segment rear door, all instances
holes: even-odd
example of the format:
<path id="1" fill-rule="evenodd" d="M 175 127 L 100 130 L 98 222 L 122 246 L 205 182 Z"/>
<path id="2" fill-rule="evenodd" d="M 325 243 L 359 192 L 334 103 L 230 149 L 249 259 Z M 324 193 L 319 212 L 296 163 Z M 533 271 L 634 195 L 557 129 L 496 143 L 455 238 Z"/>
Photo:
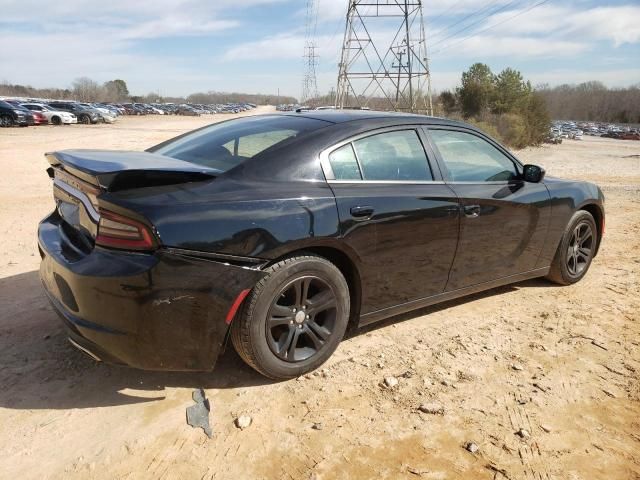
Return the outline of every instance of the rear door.
<path id="1" fill-rule="evenodd" d="M 455 251 L 458 234 L 459 207 L 456 195 L 443 181 L 439 173 L 428 160 L 425 138 L 418 127 L 404 127 L 380 130 L 355 137 L 326 150 L 321 156 L 324 172 L 336 198 L 344 240 L 360 259 L 362 290 L 362 315 L 411 301 L 440 293 L 444 290 Z"/>
<path id="2" fill-rule="evenodd" d="M 456 257 L 452 267 L 446 290 L 450 291 L 529 271 L 534 270 L 545 240 L 550 214 L 550 196 L 544 184 L 526 182 L 521 178 L 522 167 L 510 154 L 497 144 L 475 131 L 451 127 L 429 127 L 429 139 L 436 154 L 445 181 L 455 192 L 461 201 L 460 235 Z"/>

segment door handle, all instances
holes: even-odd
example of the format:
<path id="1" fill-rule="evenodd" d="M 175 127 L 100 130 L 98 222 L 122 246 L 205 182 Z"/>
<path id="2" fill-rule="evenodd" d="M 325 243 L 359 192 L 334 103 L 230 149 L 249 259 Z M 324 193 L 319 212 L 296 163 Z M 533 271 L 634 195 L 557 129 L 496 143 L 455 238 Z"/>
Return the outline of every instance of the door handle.
<path id="1" fill-rule="evenodd" d="M 469 206 L 464 206 L 463 209 L 465 216 L 471 218 L 476 218 L 480 216 L 481 210 L 480 205 L 467 205 Z"/>
<path id="2" fill-rule="evenodd" d="M 374 208 L 371 206 L 355 206 L 350 208 L 350 212 L 353 217 L 360 219 L 364 219 L 368 218 L 372 216 L 374 212 Z"/>

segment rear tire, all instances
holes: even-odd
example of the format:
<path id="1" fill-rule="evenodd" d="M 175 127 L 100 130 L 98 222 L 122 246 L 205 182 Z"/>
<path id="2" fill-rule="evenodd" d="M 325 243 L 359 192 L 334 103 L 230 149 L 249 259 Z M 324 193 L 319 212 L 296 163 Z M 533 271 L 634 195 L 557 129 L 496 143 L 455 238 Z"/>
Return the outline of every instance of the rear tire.
<path id="1" fill-rule="evenodd" d="M 266 274 L 248 295 L 231 327 L 231 338 L 236 351 L 247 364 L 263 375 L 278 380 L 294 378 L 316 369 L 330 357 L 342 339 L 348 324 L 350 305 L 349 290 L 346 281 L 338 268 L 325 258 L 309 255 L 301 255 L 280 261 L 264 270 Z"/>
<path id="2" fill-rule="evenodd" d="M 586 275 L 596 251 L 598 240 L 598 231 L 593 217 L 588 211 L 580 210 L 573 215 L 567 226 L 557 250 L 549 273 L 546 278 L 555 283 L 562 285 L 570 285 L 578 282 Z"/>

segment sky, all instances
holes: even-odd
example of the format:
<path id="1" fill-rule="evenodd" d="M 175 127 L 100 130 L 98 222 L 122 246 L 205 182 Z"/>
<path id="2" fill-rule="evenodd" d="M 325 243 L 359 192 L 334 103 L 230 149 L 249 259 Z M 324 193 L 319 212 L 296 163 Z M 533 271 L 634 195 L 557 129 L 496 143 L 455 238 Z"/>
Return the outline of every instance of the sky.
<path id="1" fill-rule="evenodd" d="M 306 0 L 300 0 L 0 0 L 0 81 L 43 87 L 69 87 L 75 78 L 86 76 L 100 82 L 121 78 L 126 81 L 132 94 L 142 95 L 152 92 L 165 96 L 178 96 L 211 90 L 290 95 L 301 96 L 304 62 Z M 519 70 L 534 84 L 547 83 L 551 85 L 598 80 L 609 86 L 627 86 L 640 83 L 640 1 L 548 0 L 528 11 L 541 0 L 440 0 L 436 2 L 423 2 L 433 88 L 437 91 L 453 88 L 460 83 L 461 72 L 475 62 L 487 63 L 496 73 L 508 66 Z M 314 38 L 319 54 L 317 71 L 319 92 L 326 93 L 335 86 L 348 0 L 318 0 L 317 25 Z"/>

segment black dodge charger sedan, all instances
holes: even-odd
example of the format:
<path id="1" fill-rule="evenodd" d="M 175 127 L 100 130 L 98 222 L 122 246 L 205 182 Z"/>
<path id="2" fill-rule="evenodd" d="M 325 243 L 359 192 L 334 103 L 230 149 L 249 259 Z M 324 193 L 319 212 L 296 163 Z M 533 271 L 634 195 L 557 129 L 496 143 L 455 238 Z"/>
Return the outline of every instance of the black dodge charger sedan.
<path id="1" fill-rule="evenodd" d="M 47 154 L 57 208 L 39 225 L 40 275 L 47 295 L 65 323 L 71 343 L 96 359 L 146 369 L 211 370 L 229 337 L 241 357 L 258 372 L 275 379 L 293 378 L 318 367 L 332 354 L 347 330 L 404 312 L 525 279 L 544 277 L 563 285 L 580 281 L 598 250 L 604 231 L 603 193 L 592 183 L 545 178 L 542 167 L 521 164 L 509 151 L 478 130 L 464 123 L 415 115 L 349 111 L 324 111 L 253 116 L 218 123 L 172 139 L 143 152 L 67 150 Z"/>

